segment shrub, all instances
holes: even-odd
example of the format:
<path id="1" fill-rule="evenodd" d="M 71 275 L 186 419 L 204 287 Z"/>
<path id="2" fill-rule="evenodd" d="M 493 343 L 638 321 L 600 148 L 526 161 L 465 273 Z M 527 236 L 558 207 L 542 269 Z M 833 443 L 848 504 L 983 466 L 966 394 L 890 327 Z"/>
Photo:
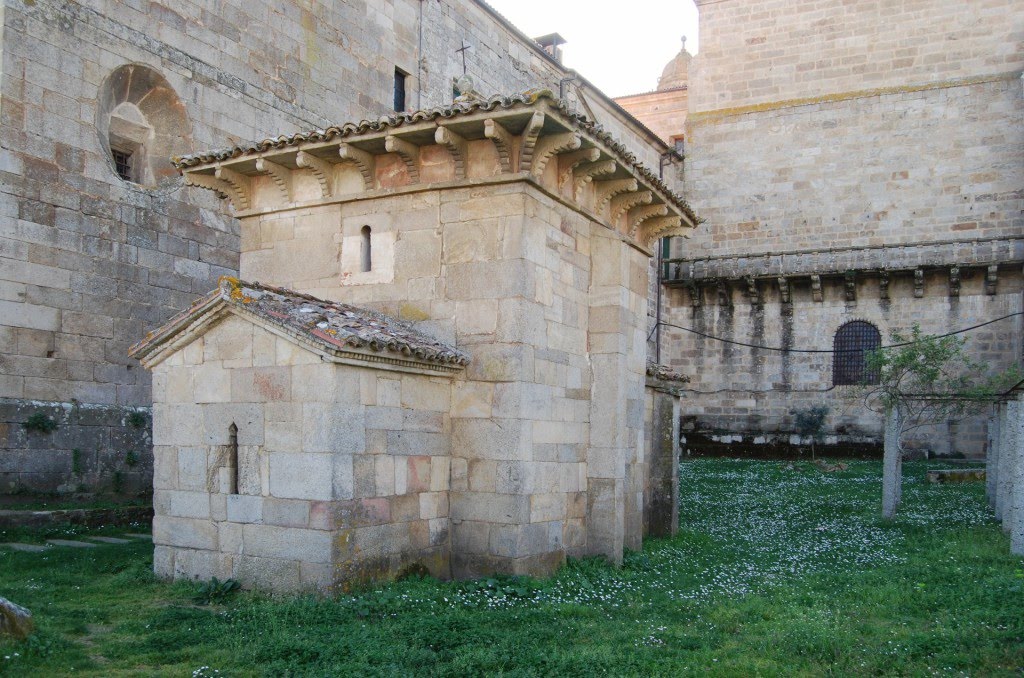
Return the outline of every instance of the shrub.
<path id="1" fill-rule="evenodd" d="M 227 579 L 222 581 L 214 577 L 209 581 L 201 584 L 194 599 L 197 604 L 205 605 L 224 602 L 241 588 L 238 581 L 234 579 Z"/>

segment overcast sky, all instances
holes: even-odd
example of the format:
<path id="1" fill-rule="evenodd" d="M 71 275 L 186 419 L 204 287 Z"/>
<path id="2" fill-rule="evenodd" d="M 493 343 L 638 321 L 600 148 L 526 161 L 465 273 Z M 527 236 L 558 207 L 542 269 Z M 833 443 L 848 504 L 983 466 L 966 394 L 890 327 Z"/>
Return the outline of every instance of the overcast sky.
<path id="1" fill-rule="evenodd" d="M 532 38 L 556 32 L 566 39 L 563 62 L 568 67 L 574 69 L 609 95 L 618 96 L 654 90 L 663 67 L 680 51 L 682 35 L 687 35 L 687 50 L 694 54 L 697 49 L 697 12 L 692 0 L 630 0 L 626 1 L 598 0 L 485 0 Z"/>

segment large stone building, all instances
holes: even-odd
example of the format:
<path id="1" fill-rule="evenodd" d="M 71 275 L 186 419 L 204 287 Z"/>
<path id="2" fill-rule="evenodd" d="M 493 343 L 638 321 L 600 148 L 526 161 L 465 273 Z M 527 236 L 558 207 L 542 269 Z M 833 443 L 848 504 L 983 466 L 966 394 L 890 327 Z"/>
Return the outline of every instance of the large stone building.
<path id="1" fill-rule="evenodd" d="M 965 334 L 970 352 L 997 368 L 1021 358 L 1021 267 L 1024 260 L 1024 108 L 1021 73 L 1024 68 L 1024 4 L 1010 0 L 962 3 L 949 0 L 899 0 L 894 2 L 698 0 L 701 45 L 689 68 L 688 115 L 662 134 L 685 136 L 685 187 L 696 209 L 708 221 L 666 266 L 661 359 L 692 378 L 683 413 L 690 444 L 755 452 L 772 443 L 788 444 L 796 412 L 823 404 L 831 408 L 825 431 L 844 452 L 879 444 L 882 418 L 851 398 L 862 371 L 861 349 L 888 341 L 893 330 L 907 331 L 917 322 L 926 333 L 944 333 L 1011 316 Z M 980 422 L 952 423 L 921 435 L 916 444 L 937 453 L 982 453 L 985 435 Z M 653 126 L 667 123 L 625 98 L 621 103 Z"/>
<path id="2" fill-rule="evenodd" d="M 213 287 L 220 276 L 238 272 L 239 223 L 209 192 L 184 186 L 169 157 L 240 141 L 321 128 L 344 120 L 377 119 L 383 114 L 449 104 L 464 69 L 484 96 L 546 86 L 601 123 L 651 167 L 667 147 L 617 106 L 481 2 L 470 0 L 422 0 L 166 2 L 4 0 L 0 5 L 0 369 L 0 493 L 24 491 L 137 491 L 147 487 L 152 473 L 147 414 L 151 398 L 149 375 L 127 356 L 128 345 Z M 48 434 L 23 426 L 32 416 L 57 422 L 57 430 Z"/>
<path id="3" fill-rule="evenodd" d="M 624 548 L 639 549 L 644 534 L 675 532 L 679 405 L 672 383 L 647 366 L 646 314 L 652 246 L 663 236 L 688 233 L 698 221 L 686 204 L 614 138 L 545 92 L 471 102 L 184 157 L 180 162 L 187 183 L 230 197 L 242 227 L 241 275 L 274 287 L 231 279 L 131 350 L 154 374 L 155 513 L 156 571 L 164 576 L 229 577 L 278 590 L 312 587 L 325 590 L 418 567 L 444 578 L 504 573 L 550 575 L 568 556 L 601 555 L 620 563 Z"/>

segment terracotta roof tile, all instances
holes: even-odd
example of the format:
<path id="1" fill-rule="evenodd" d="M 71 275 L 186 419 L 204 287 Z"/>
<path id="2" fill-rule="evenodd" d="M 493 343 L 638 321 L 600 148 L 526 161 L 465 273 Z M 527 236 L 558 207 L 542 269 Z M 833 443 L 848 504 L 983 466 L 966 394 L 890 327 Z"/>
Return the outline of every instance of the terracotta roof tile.
<path id="1" fill-rule="evenodd" d="M 222 304 L 238 310 L 241 315 L 250 314 L 292 335 L 320 345 L 331 351 L 350 351 L 392 354 L 395 358 L 455 368 L 468 364 L 469 356 L 412 328 L 405 323 L 381 313 L 280 288 L 223 276 L 217 288 L 129 349 L 129 355 L 141 359 L 158 351 L 197 320 Z"/>
<path id="2" fill-rule="evenodd" d="M 369 133 L 377 133 L 415 123 L 452 118 L 477 112 L 530 106 L 544 98 L 575 128 L 590 135 L 602 143 L 617 156 L 620 162 L 632 168 L 648 182 L 664 193 L 694 224 L 703 222 L 684 199 L 664 183 L 658 175 L 640 162 L 637 156 L 598 123 L 575 111 L 570 110 L 565 102 L 556 98 L 550 90 L 534 90 L 510 96 L 495 96 L 488 99 L 460 101 L 447 106 L 407 113 L 387 114 L 374 121 L 364 120 L 358 123 L 348 123 L 296 134 L 279 136 L 228 148 L 197 153 L 171 158 L 179 171 L 197 166 L 309 143 L 317 143 Z"/>

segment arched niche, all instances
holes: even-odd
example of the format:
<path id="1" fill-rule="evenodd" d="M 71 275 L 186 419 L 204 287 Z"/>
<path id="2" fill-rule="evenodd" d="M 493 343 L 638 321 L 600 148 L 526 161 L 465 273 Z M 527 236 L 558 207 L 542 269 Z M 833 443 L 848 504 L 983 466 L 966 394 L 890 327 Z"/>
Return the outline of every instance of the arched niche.
<path id="1" fill-rule="evenodd" d="M 127 64 L 117 68 L 104 80 L 99 91 L 96 124 L 100 145 L 107 157 L 112 171 L 123 180 L 144 186 L 155 186 L 178 176 L 170 160 L 172 156 L 188 154 L 192 151 L 191 124 L 184 104 L 166 79 L 154 69 L 138 64 Z"/>

